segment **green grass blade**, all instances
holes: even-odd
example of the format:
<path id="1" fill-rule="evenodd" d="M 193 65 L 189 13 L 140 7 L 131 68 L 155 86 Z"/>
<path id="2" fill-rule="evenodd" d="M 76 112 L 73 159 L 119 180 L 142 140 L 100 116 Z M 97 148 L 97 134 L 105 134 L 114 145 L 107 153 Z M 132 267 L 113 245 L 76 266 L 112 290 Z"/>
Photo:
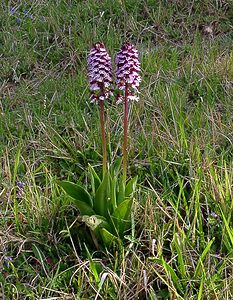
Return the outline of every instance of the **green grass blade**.
<path id="1" fill-rule="evenodd" d="M 193 278 L 196 279 L 200 276 L 201 266 L 202 266 L 206 256 L 210 250 L 211 247 L 215 239 L 214 237 L 206 246 L 199 258 L 198 261 L 194 274 Z"/>

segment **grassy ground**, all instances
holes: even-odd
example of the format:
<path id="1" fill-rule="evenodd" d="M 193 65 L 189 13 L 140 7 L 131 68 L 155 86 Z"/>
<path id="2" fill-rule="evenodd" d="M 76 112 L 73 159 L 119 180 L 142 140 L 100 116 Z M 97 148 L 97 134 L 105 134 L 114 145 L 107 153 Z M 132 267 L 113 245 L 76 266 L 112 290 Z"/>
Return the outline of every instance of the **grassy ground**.
<path id="1" fill-rule="evenodd" d="M 1 43 L 0 96 L 0 299 L 186 299 L 217 299 L 222 300 L 233 299 L 233 172 L 233 104 L 233 54 L 232 50 L 233 8 L 232 1 L 194 1 L 90 0 L 62 1 L 2 1 L 0 5 Z M 113 56 L 127 37 L 135 44 L 139 50 L 143 77 L 140 102 L 132 106 L 130 118 L 130 156 L 129 176 L 139 175 L 139 183 L 135 199 L 134 225 L 124 248 L 116 252 L 89 250 L 89 257 L 74 229 L 78 212 L 71 204 L 70 200 L 56 184 L 56 179 L 67 179 L 89 185 L 86 170 L 89 162 L 99 172 L 101 168 L 101 152 L 98 109 L 89 103 L 88 86 L 86 76 L 86 62 L 87 54 L 92 43 L 102 39 Z M 113 155 L 121 153 L 122 107 L 111 103 L 108 113 Z"/>

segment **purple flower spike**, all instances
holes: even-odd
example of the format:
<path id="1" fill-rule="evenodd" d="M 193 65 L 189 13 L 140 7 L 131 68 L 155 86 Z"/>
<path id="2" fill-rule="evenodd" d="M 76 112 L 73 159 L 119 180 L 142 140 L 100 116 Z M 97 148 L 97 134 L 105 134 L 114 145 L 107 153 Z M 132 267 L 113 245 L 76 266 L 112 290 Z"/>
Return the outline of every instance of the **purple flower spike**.
<path id="1" fill-rule="evenodd" d="M 128 89 L 128 100 L 139 101 L 138 93 L 139 95 L 139 86 L 141 79 L 140 74 L 139 76 L 140 70 L 140 65 L 138 57 L 138 52 L 135 47 L 135 46 L 128 42 L 122 46 L 116 57 L 116 64 L 117 68 L 116 73 L 116 79 L 117 85 L 119 90 L 125 91 L 127 85 Z M 123 102 L 124 98 L 123 93 L 119 93 L 117 97 L 117 103 Z"/>
<path id="2" fill-rule="evenodd" d="M 91 98 L 91 102 L 96 102 L 99 100 L 104 100 L 108 98 L 112 93 L 112 65 L 111 58 L 105 48 L 103 43 L 97 42 L 90 51 L 88 58 L 88 75 L 90 84 Z"/>

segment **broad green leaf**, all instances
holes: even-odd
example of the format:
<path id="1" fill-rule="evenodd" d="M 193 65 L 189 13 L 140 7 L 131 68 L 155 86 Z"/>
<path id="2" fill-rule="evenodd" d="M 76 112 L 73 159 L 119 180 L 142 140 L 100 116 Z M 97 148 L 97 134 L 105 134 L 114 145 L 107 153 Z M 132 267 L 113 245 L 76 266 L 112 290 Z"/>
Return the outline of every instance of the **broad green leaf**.
<path id="1" fill-rule="evenodd" d="M 114 163 L 111 168 L 111 173 L 113 177 L 115 176 L 117 177 L 119 173 L 122 162 L 122 157 L 118 157 L 114 162 Z"/>
<path id="2" fill-rule="evenodd" d="M 72 199 L 74 204 L 78 207 L 79 210 L 81 215 L 86 215 L 91 216 L 96 214 L 94 210 L 89 205 L 84 202 L 74 199 Z"/>
<path id="3" fill-rule="evenodd" d="M 124 235 L 124 232 L 128 229 L 130 228 L 131 222 L 131 213 L 133 201 L 132 199 L 128 199 L 126 200 L 125 200 L 117 207 L 113 213 L 112 218 L 116 230 L 120 236 Z"/>
<path id="4" fill-rule="evenodd" d="M 72 182 L 66 181 L 59 181 L 58 184 L 60 186 L 73 198 L 77 200 L 81 201 L 85 203 L 91 207 L 93 207 L 93 202 L 91 197 L 89 193 L 82 187 Z"/>
<path id="5" fill-rule="evenodd" d="M 120 242 L 119 241 L 119 239 L 114 235 L 104 228 L 100 228 L 100 234 L 104 244 L 106 245 L 104 246 L 110 246 L 114 243 Z"/>
<path id="6" fill-rule="evenodd" d="M 135 178 L 130 179 L 128 183 L 126 184 L 125 193 L 125 197 L 127 197 L 131 196 L 131 194 L 135 191 L 137 183 L 138 176 L 133 177 Z"/>
<path id="7" fill-rule="evenodd" d="M 98 215 L 100 215 L 106 217 L 108 216 L 108 208 L 110 199 L 109 189 L 110 175 L 107 173 L 106 173 L 103 179 L 96 192 L 95 196 L 94 203 L 93 202 L 94 209 Z"/>
<path id="8" fill-rule="evenodd" d="M 116 193 L 117 177 L 113 177 L 111 181 L 110 191 L 111 197 L 111 201 L 113 210 L 116 209 L 117 206 Z"/>
<path id="9" fill-rule="evenodd" d="M 125 199 L 125 184 L 123 176 L 121 176 L 118 180 L 118 186 L 117 199 L 117 203 L 118 205 L 124 201 Z"/>
<path id="10" fill-rule="evenodd" d="M 81 187 L 71 182 L 65 181 L 61 182 L 58 182 L 59 187 L 60 186 L 66 191 L 68 195 L 72 197 L 73 202 L 78 208 L 82 216 L 83 215 L 94 215 L 96 214 L 92 207 L 92 200 L 89 194 Z"/>
<path id="11" fill-rule="evenodd" d="M 91 182 L 93 194 L 95 194 L 96 191 L 101 183 L 101 181 L 99 177 L 92 166 L 90 165 L 89 164 L 89 168 L 91 176 Z"/>
<path id="12" fill-rule="evenodd" d="M 131 211 L 133 200 L 131 199 L 126 199 L 119 205 L 118 206 L 115 210 L 113 214 L 113 216 L 117 218 L 118 219 L 130 220 Z"/>

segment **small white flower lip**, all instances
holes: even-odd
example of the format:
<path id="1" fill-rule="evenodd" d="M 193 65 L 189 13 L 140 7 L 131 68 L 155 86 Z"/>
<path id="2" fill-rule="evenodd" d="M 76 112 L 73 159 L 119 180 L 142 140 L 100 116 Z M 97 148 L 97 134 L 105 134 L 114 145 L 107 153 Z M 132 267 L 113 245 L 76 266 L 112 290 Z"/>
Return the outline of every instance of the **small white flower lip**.
<path id="1" fill-rule="evenodd" d="M 94 83 L 90 85 L 90 90 L 93 91 L 100 90 L 100 88 L 97 83 Z"/>
<path id="2" fill-rule="evenodd" d="M 127 99 L 138 102 L 139 101 L 139 97 L 134 95 L 131 95 L 127 97 L 129 98 Z"/>

